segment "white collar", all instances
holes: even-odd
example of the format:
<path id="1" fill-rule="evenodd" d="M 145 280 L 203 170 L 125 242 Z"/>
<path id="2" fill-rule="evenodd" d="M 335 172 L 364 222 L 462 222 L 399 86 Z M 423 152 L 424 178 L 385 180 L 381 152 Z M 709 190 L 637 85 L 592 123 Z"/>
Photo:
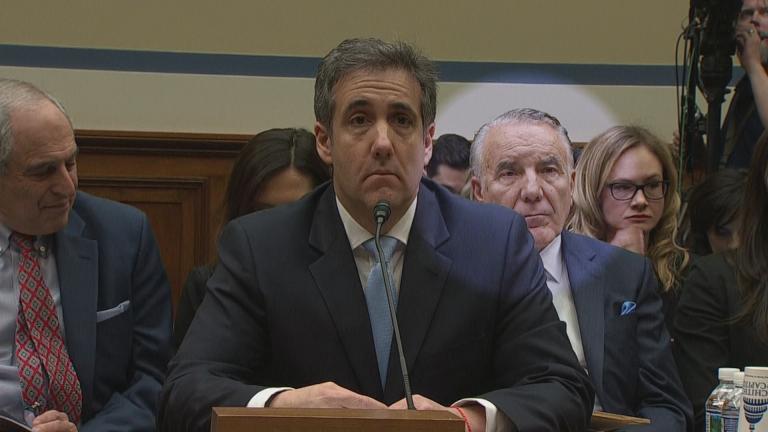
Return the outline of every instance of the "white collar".
<path id="1" fill-rule="evenodd" d="M 352 250 L 354 250 L 368 240 L 375 235 L 369 232 L 358 223 L 349 213 L 336 196 L 336 202 L 338 210 Z M 416 196 L 412 203 L 401 218 L 390 230 L 386 235 L 396 238 L 405 247 L 415 215 L 417 200 Z"/>
<path id="2" fill-rule="evenodd" d="M 561 253 L 561 243 L 562 239 L 559 233 L 540 253 L 544 268 L 548 275 L 557 283 L 562 279 L 563 269 L 564 266 Z"/>

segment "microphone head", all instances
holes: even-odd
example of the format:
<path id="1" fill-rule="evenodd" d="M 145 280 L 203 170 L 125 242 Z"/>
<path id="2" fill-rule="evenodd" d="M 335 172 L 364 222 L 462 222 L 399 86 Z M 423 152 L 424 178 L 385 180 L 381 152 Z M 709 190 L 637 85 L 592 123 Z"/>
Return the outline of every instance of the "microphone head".
<path id="1" fill-rule="evenodd" d="M 390 216 L 391 210 L 389 202 L 384 200 L 381 200 L 374 206 L 373 211 L 374 221 L 378 224 L 382 224 L 386 222 Z"/>

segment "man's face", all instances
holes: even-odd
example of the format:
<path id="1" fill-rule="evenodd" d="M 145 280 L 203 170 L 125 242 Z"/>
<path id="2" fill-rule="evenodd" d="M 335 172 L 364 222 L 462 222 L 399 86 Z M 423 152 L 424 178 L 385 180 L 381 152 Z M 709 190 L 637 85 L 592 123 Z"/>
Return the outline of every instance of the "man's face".
<path id="1" fill-rule="evenodd" d="M 467 180 L 468 170 L 466 169 L 457 169 L 444 164 L 442 164 L 437 167 L 435 175 L 432 178 L 435 182 L 442 185 L 458 195 L 463 188 Z"/>
<path id="2" fill-rule="evenodd" d="M 742 5 L 737 24 L 740 27 L 754 28 L 758 33 L 761 38 L 760 50 L 762 63 L 765 65 L 768 64 L 768 0 L 743 0 Z"/>
<path id="3" fill-rule="evenodd" d="M 6 172 L 0 179 L 0 222 L 14 231 L 30 235 L 43 235 L 53 233 L 67 225 L 70 210 L 74 202 L 77 185 L 77 176 L 75 160 L 77 150 L 73 132 L 64 114 L 50 102 L 46 101 L 24 108 L 16 109 L 10 113 L 14 143 L 6 165 Z"/>
<path id="4" fill-rule="evenodd" d="M 568 217 L 572 202 L 572 190 L 574 182 L 574 174 L 568 166 L 566 149 L 556 131 L 549 126 L 532 123 L 513 122 L 493 127 L 486 136 L 482 167 L 482 178 L 473 177 L 472 183 L 474 196 L 480 201 L 500 204 L 513 209 L 524 216 L 529 230 L 534 237 L 536 249 L 540 251 L 550 243 L 562 230 Z"/>
<path id="5" fill-rule="evenodd" d="M 372 230 L 373 224 L 371 213 L 374 206 L 380 200 L 387 200 L 392 208 L 392 222 L 398 220 L 415 198 L 422 172 L 431 152 L 434 124 L 429 125 L 425 132 L 421 122 L 420 103 L 421 92 L 418 82 L 407 72 L 395 69 L 353 72 L 338 82 L 333 89 L 334 108 L 330 131 L 318 122 L 315 127 L 319 154 L 323 160 L 333 166 L 333 182 L 336 194 L 343 205 L 362 226 Z"/>

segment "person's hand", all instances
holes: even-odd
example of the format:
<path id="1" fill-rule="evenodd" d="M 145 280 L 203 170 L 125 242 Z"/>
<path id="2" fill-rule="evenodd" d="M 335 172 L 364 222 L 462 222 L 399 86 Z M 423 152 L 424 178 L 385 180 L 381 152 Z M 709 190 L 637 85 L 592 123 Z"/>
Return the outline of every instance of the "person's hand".
<path id="1" fill-rule="evenodd" d="M 332 382 L 323 383 L 278 393 L 271 400 L 268 405 L 270 407 L 285 408 L 342 408 L 365 409 L 387 409 L 386 405 L 374 399 L 351 391 Z"/>
<path id="2" fill-rule="evenodd" d="M 752 24 L 746 25 L 738 25 L 735 31 L 735 36 L 738 46 L 737 54 L 739 58 L 740 63 L 745 70 L 745 72 L 749 75 L 757 71 L 762 71 L 761 47 L 762 39 L 758 30 Z"/>
<path id="3" fill-rule="evenodd" d="M 485 408 L 478 404 L 474 404 L 460 407 L 464 413 L 472 431 L 484 431 L 486 427 Z M 463 420 L 461 414 L 457 411 L 456 407 L 446 407 L 423 396 L 414 394 L 413 399 L 414 405 L 417 410 L 444 410 L 452 413 Z M 403 399 L 389 406 L 390 409 L 407 409 L 407 401 Z"/>
<path id="4" fill-rule="evenodd" d="M 32 423 L 32 427 L 35 432 L 77 432 L 76 425 L 69 421 L 67 414 L 53 410 L 49 410 L 36 417 Z"/>
<path id="5" fill-rule="evenodd" d="M 640 228 L 631 224 L 630 226 L 617 230 L 608 242 L 613 245 L 620 247 L 639 254 L 645 255 L 646 250 L 647 234 Z"/>

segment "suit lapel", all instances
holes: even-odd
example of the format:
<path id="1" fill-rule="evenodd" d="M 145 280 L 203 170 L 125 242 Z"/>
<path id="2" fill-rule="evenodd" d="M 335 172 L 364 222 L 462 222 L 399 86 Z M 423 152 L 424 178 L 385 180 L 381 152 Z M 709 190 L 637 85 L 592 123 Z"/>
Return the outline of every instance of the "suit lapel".
<path id="1" fill-rule="evenodd" d="M 346 353 L 351 368 L 358 382 L 360 392 L 378 399 L 382 398 L 381 384 L 376 373 L 378 367 L 367 308 L 357 269 L 347 236 L 336 207 L 335 195 L 332 187 L 328 187 L 321 197 L 314 216 L 310 233 L 310 244 L 322 253 L 319 259 L 310 265 L 310 271 L 322 296 Z"/>
<path id="2" fill-rule="evenodd" d="M 55 253 L 64 321 L 67 349 L 79 379 L 83 393 L 83 409 L 85 414 L 89 408 L 93 393 L 93 384 L 95 363 L 96 327 L 96 314 L 98 295 L 98 245 L 96 241 L 82 236 L 85 224 L 74 209 L 70 214 L 67 227 L 55 235 Z"/>
<path id="3" fill-rule="evenodd" d="M 428 331 L 435 311 L 441 296 L 452 261 L 438 252 L 438 247 L 450 237 L 446 225 L 434 194 L 422 183 L 420 187 L 416 212 L 406 248 L 400 287 L 397 313 L 408 372 L 412 371 L 415 362 Z M 397 400 L 403 397 L 404 392 L 396 348 L 393 344 L 390 360 L 390 365 L 385 394 L 385 400 Z"/>
<path id="4" fill-rule="evenodd" d="M 562 249 L 577 313 L 584 352 L 588 370 L 599 397 L 603 392 L 604 340 L 605 331 L 604 300 L 605 285 L 595 262 L 596 253 L 584 244 L 585 240 L 577 235 L 564 231 L 562 235 Z"/>

